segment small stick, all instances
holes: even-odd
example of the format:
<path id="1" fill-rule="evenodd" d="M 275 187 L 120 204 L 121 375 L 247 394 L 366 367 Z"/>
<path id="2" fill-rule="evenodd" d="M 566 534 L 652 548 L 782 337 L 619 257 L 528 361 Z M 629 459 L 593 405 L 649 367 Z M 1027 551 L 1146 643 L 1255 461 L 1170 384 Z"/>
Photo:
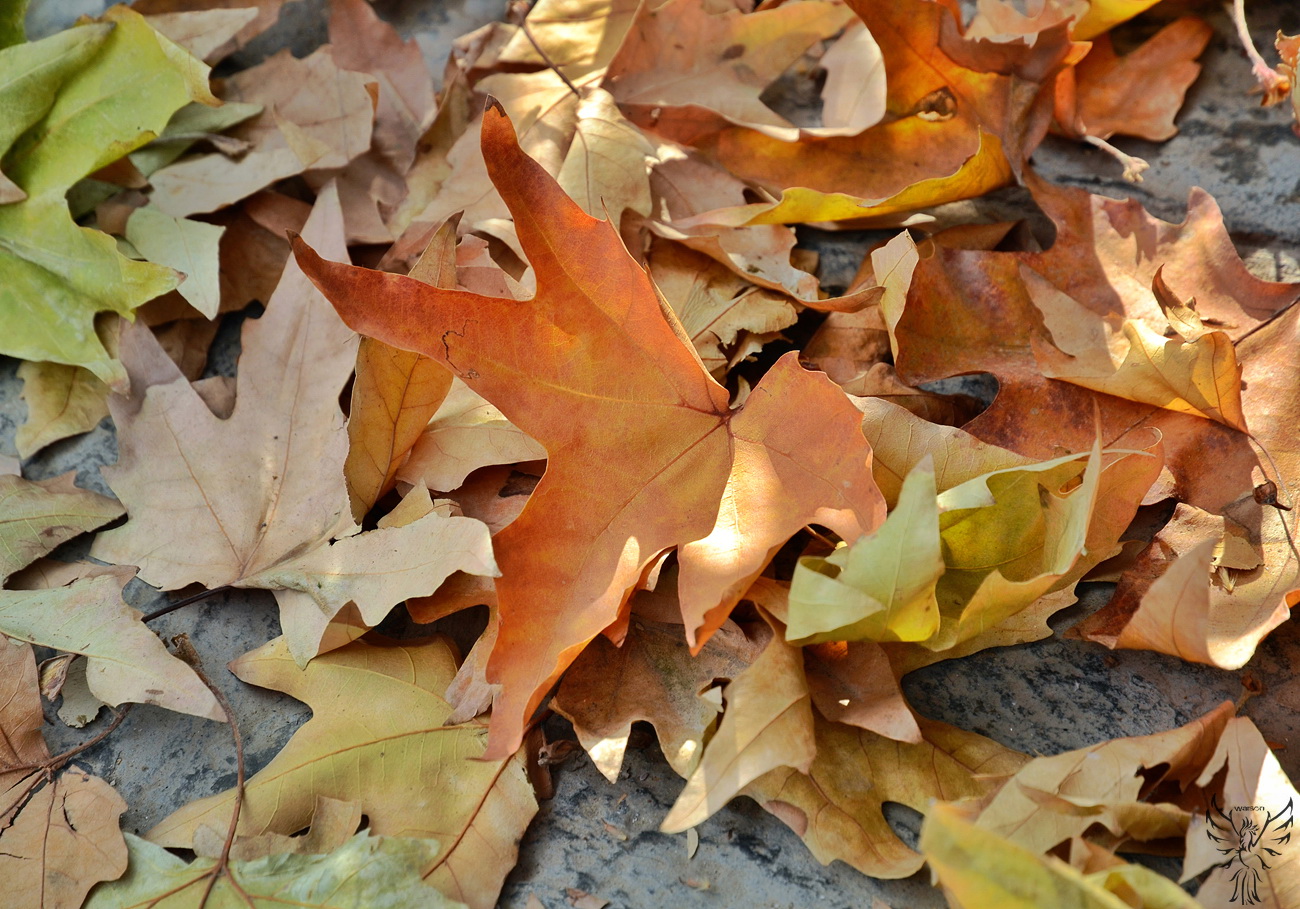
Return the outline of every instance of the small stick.
<path id="1" fill-rule="evenodd" d="M 520 28 L 525 36 L 539 55 L 550 69 L 554 71 L 571 92 L 581 100 L 581 94 L 577 88 L 550 57 L 533 36 L 525 19 L 520 22 Z"/>
<path id="2" fill-rule="evenodd" d="M 1141 183 L 1143 179 L 1141 173 L 1149 168 L 1149 163 L 1141 158 L 1129 155 L 1099 137 L 1085 134 L 1084 141 L 1100 149 L 1118 160 L 1124 168 L 1123 177 L 1126 181 L 1133 183 Z"/>
<path id="3" fill-rule="evenodd" d="M 141 619 L 146 623 L 178 610 L 184 607 L 203 600 L 217 594 L 234 589 L 233 585 L 223 585 L 216 588 L 205 590 L 147 614 Z"/>

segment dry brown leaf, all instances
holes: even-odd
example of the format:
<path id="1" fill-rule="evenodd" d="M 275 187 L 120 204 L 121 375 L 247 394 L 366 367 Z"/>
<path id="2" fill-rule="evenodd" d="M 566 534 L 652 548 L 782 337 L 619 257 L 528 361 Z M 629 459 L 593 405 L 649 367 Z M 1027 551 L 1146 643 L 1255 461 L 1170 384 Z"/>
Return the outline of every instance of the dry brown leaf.
<path id="1" fill-rule="evenodd" d="M 807 647 L 804 651 L 804 668 L 812 702 L 827 720 L 864 729 L 894 740 L 916 744 L 921 742 L 921 731 L 903 696 L 885 649 L 874 642 L 856 641 L 852 642 L 830 642 Z"/>
<path id="2" fill-rule="evenodd" d="M 836 858 L 873 877 L 892 879 L 912 875 L 924 861 L 898 838 L 881 812 L 884 801 L 897 802 L 924 812 L 934 798 L 973 798 L 987 794 L 1024 764 L 1026 757 L 982 736 L 929 720 L 920 720 L 922 740 L 919 744 L 900 743 L 861 729 L 816 719 L 817 757 L 807 774 L 787 769 L 775 770 L 751 784 L 744 792 L 789 826 L 802 838 L 816 859 L 826 865 Z"/>
<path id="3" fill-rule="evenodd" d="M 210 588 L 227 584 L 276 590 L 285 631 L 300 661 L 315 655 L 332 617 L 352 601 L 367 624 L 376 625 L 394 605 L 410 596 L 429 594 L 454 570 L 493 574 L 494 566 L 486 527 L 471 519 L 431 514 L 409 525 L 361 533 L 352 519 L 342 468 L 348 449 L 337 398 L 355 365 L 355 337 L 295 265 L 290 264 L 262 318 L 245 323 L 237 402 L 230 419 L 217 419 L 183 377 L 140 335 L 138 350 L 122 350 L 134 373 L 132 397 L 112 400 L 122 455 L 107 477 L 132 514 L 125 527 L 99 536 L 92 552 L 107 561 L 140 565 L 142 579 L 168 590 L 199 582 Z M 324 192 L 305 229 L 338 255 L 344 255 L 337 197 Z M 160 372 L 146 380 L 139 371 L 151 361 Z"/>
<path id="4" fill-rule="evenodd" d="M 275 24 L 285 3 L 294 0 L 134 0 L 132 7 L 138 12 L 150 17 L 186 13 L 199 13 L 217 10 L 227 10 L 255 8 L 255 16 L 233 36 L 228 44 L 213 52 L 217 60 L 242 47 L 249 41 Z"/>
<path id="5" fill-rule="evenodd" d="M 24 361 L 18 367 L 18 375 L 24 384 L 22 394 L 28 413 L 27 420 L 19 427 L 15 441 L 20 457 L 29 457 L 49 444 L 93 429 L 108 412 L 108 387 L 92 373 L 83 367 L 52 363 Z"/>
<path id="6" fill-rule="evenodd" d="M 783 629 L 775 622 L 772 636 L 754 662 L 722 690 L 727 707 L 719 726 L 687 780 L 685 787 L 659 828 L 664 833 L 678 833 L 702 823 L 756 779 L 778 768 L 792 768 L 807 773 L 817 753 L 813 732 L 813 714 L 800 649 L 786 644 Z"/>
<path id="7" fill-rule="evenodd" d="M 316 658 L 303 670 L 297 667 L 282 638 L 236 660 L 231 668 L 246 682 L 286 692 L 313 706 L 313 718 L 297 732 L 280 754 L 248 781 L 238 829 L 242 834 L 293 833 L 308 826 L 318 796 L 359 801 L 374 835 L 434 838 L 442 846 L 431 867 L 424 869 L 425 882 L 476 909 L 491 909 L 513 861 L 521 835 L 537 808 L 518 752 L 500 760 L 483 760 L 483 725 L 449 726 L 450 705 L 439 695 L 455 673 L 453 649 L 444 639 L 426 639 L 418 643 L 356 642 Z M 149 831 L 151 841 L 188 849 L 200 825 L 226 829 L 235 796 L 229 792 L 191 803 Z"/>
<path id="8" fill-rule="evenodd" d="M 152 174 L 152 204 L 162 212 L 177 217 L 216 210 L 243 199 L 277 181 L 306 171 L 341 168 L 370 147 L 374 107 L 368 85 L 373 85 L 373 77 L 341 69 L 328 46 L 299 61 L 286 50 L 226 80 L 220 91 L 221 100 L 260 104 L 264 112 L 232 129 L 228 134 L 251 144 L 250 151 L 235 159 L 218 152 L 185 158 Z"/>
<path id="9" fill-rule="evenodd" d="M 43 721 L 36 666 L 30 645 L 11 642 L 0 634 L 0 873 L 6 901 L 15 906 L 49 909 L 78 909 L 95 882 L 117 879 L 127 868 L 127 849 L 117 821 L 128 806 L 108 784 L 74 766 L 51 778 L 51 756 L 40 734 Z"/>
<path id="10" fill-rule="evenodd" d="M 550 706 L 574 724 L 575 732 L 599 771 L 613 783 L 618 777 L 633 722 L 644 719 L 654 726 L 664 755 L 677 774 L 688 777 L 699 762 L 707 732 L 717 720 L 717 705 L 699 696 L 719 680 L 736 678 L 758 657 L 766 638 L 767 626 L 743 628 L 728 620 L 692 658 L 680 620 L 672 621 L 672 613 L 679 610 L 674 595 L 641 591 L 632 600 L 633 618 L 626 640 L 618 647 L 602 635 L 591 642 L 566 673 Z M 665 600 L 667 622 L 637 615 L 650 599 Z"/>

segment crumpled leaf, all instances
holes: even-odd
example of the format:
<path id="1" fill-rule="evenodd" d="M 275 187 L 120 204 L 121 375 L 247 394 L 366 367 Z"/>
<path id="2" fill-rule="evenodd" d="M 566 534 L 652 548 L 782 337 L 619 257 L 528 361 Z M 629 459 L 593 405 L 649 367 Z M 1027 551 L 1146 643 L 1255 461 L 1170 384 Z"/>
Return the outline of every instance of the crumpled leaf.
<path id="1" fill-rule="evenodd" d="M 1188 810 L 1167 797 L 1179 798 L 1202 774 L 1236 709 L 1227 701 L 1208 714 L 1180 728 L 1150 735 L 1112 740 L 1088 747 L 1030 761 L 985 803 L 977 819 L 978 825 L 1036 853 L 1043 853 L 1099 823 L 1115 836 L 1146 840 L 1183 835 L 1190 817 Z M 1160 801 L 1146 801 L 1154 795 Z"/>
<path id="2" fill-rule="evenodd" d="M 1168 879 L 1141 865 L 1125 864 L 1086 875 L 1054 856 L 1041 857 L 970 822 L 957 805 L 941 803 L 931 809 L 922 828 L 920 848 L 953 909 L 1034 909 L 1048 905 L 1062 909 L 1198 909 L 1203 905 Z"/>
<path id="3" fill-rule="evenodd" d="M 360 801 L 373 835 L 433 838 L 442 848 L 423 862 L 418 872 L 442 893 L 478 909 L 493 907 L 524 830 L 537 808 L 522 763 L 522 751 L 500 760 L 483 760 L 485 724 L 446 725 L 451 706 L 440 696 L 456 671 L 452 647 L 440 638 L 406 644 L 356 642 L 318 657 L 299 670 L 282 637 L 235 661 L 231 667 L 243 681 L 291 694 L 313 707 L 313 716 L 270 763 L 248 781 L 238 828 L 239 834 L 294 833 L 309 825 L 317 796 Z M 188 849 L 200 825 L 226 830 L 235 796 L 231 791 L 185 805 L 148 832 L 148 839 L 162 845 Z"/>
<path id="4" fill-rule="evenodd" d="M 342 468 L 348 450 L 337 399 L 355 364 L 355 337 L 295 265 L 289 264 L 262 318 L 245 324 L 235 410 L 228 419 L 218 419 L 148 336 L 138 335 L 136 353 L 122 347 L 134 370 L 132 395 L 111 400 L 122 456 L 105 477 L 132 514 L 126 526 L 98 536 L 91 554 L 108 562 L 139 565 L 143 580 L 168 590 L 198 582 L 210 588 L 226 584 L 275 590 L 284 628 L 298 660 L 314 656 L 331 618 L 352 601 L 367 624 L 376 625 L 394 605 L 407 597 L 431 593 L 454 570 L 493 574 L 494 566 L 487 529 L 475 520 L 432 513 L 408 525 L 361 533 L 353 520 Z M 305 230 L 326 248 L 344 255 L 337 196 L 323 193 Z"/>
<path id="5" fill-rule="evenodd" d="M 693 657 L 687 644 L 676 599 L 664 593 L 640 591 L 632 599 L 633 619 L 626 638 L 619 647 L 600 635 L 585 648 L 564 676 L 550 707 L 573 722 L 576 736 L 602 774 L 613 783 L 618 778 L 633 721 L 646 720 L 654 726 L 665 758 L 679 775 L 686 777 L 694 770 L 703 751 L 705 735 L 717 720 L 718 705 L 700 696 L 720 679 L 734 679 L 760 655 L 766 624 L 743 628 L 727 621 Z M 659 583 L 671 583 L 665 576 Z M 646 608 L 653 601 L 657 609 Z"/>
<path id="6" fill-rule="evenodd" d="M 1125 399 L 1204 417 L 1247 433 L 1241 400 L 1241 371 L 1231 339 L 1222 331 L 1207 331 L 1195 341 L 1166 338 L 1138 320 L 1125 320 L 1118 327 L 1100 318 L 1029 269 L 1023 269 L 1021 277 L 1053 340 L 1053 346 L 1031 339 L 1035 356 L 1043 375 Z"/>
<path id="7" fill-rule="evenodd" d="M 214 697 L 190 667 L 169 652 L 159 638 L 140 621 L 140 613 L 122 601 L 121 590 L 127 578 L 105 575 L 74 582 L 71 586 L 45 590 L 0 591 L 0 634 L 64 652 L 84 654 L 89 659 L 86 676 L 92 693 L 113 707 L 125 702 L 147 703 L 219 721 L 226 717 Z"/>
<path id="8" fill-rule="evenodd" d="M 18 428 L 15 444 L 21 457 L 29 457 L 53 442 L 91 430 L 109 413 L 107 403 L 108 387 L 87 368 L 63 364 L 23 361 L 18 368 L 18 377 L 24 381 L 22 396 L 27 408 L 27 420 Z"/>
<path id="9" fill-rule="evenodd" d="M 806 775 L 791 769 L 775 770 L 751 784 L 744 792 L 793 829 L 822 865 L 838 859 L 873 877 L 892 879 L 907 877 L 919 870 L 924 860 L 898 838 L 882 814 L 883 802 L 898 802 L 925 813 L 935 798 L 974 798 L 987 794 L 1025 763 L 1026 757 L 989 739 L 936 721 L 919 720 L 922 740 L 918 745 L 898 742 L 865 730 L 817 719 L 816 724 L 817 757 Z"/>
<path id="10" fill-rule="evenodd" d="M 12 475 L 0 474 L 0 582 L 72 538 L 101 526 L 124 514 L 121 505 L 109 498 L 75 487 L 72 474 L 37 483 L 23 479 L 16 473 Z"/>
<path id="11" fill-rule="evenodd" d="M 279 854 L 249 861 L 233 861 L 219 874 L 209 896 L 204 900 L 208 879 L 218 871 L 216 859 L 199 858 L 190 863 L 137 836 L 125 834 L 131 862 L 126 874 L 120 879 L 97 887 L 84 909 L 199 909 L 241 909 L 251 906 L 287 904 L 305 909 L 347 909 L 358 906 L 426 906 L 432 909 L 452 909 L 465 905 L 447 898 L 421 880 L 418 873 L 438 847 L 432 841 L 388 836 L 372 836 L 364 830 L 327 855 Z"/>
<path id="12" fill-rule="evenodd" d="M 749 343 L 794 325 L 798 312 L 785 294 L 756 286 L 706 255 L 672 242 L 655 241 L 648 257 L 650 272 L 655 284 L 677 316 L 710 374 L 720 381 L 729 368 L 748 353 Z"/>
<path id="13" fill-rule="evenodd" d="M 222 100 L 262 106 L 262 112 L 226 133 L 250 144 L 249 151 L 235 159 L 218 151 L 182 159 L 153 173 L 151 204 L 162 213 L 176 217 L 214 211 L 249 196 L 281 179 L 315 169 L 341 168 L 370 147 L 374 107 L 367 86 L 374 78 L 341 69 L 327 46 L 300 60 L 286 50 L 224 81 L 222 88 Z"/>
<path id="14" fill-rule="evenodd" d="M 1056 121 L 1072 136 L 1092 135 L 1105 140 L 1118 133 L 1154 141 L 1166 141 L 1178 132 L 1174 119 L 1182 105 L 1184 96 L 1201 71 L 1200 65 L 1194 62 L 1215 32 L 1204 20 L 1188 16 L 1167 25 L 1137 49 L 1120 58 L 1114 51 L 1109 36 L 1101 35 L 1094 39 L 1087 55 L 1061 79 L 1071 82 L 1068 94 L 1057 84 Z"/>
<path id="15" fill-rule="evenodd" d="M 53 909 L 77 909 L 94 883 L 119 877 L 127 866 L 127 854 L 117 822 L 127 805 L 107 783 L 73 766 L 53 778 L 46 772 L 51 756 L 41 736 L 43 719 L 35 660 L 30 645 L 12 643 L 0 634 L 0 872 L 6 900 L 16 906 L 38 906 Z"/>
<path id="16" fill-rule="evenodd" d="M 748 224 L 876 218 L 894 224 L 901 212 L 979 195 L 1009 182 L 1045 133 L 1050 115 L 1050 96 L 1038 90 L 1065 61 L 1070 50 L 1065 24 L 1042 34 L 1032 46 L 1021 43 L 998 67 L 988 67 L 969 59 L 977 55 L 978 44 L 958 35 L 950 7 L 922 0 L 854 0 L 850 4 L 878 41 L 887 74 L 887 116 L 882 122 L 852 137 L 803 138 L 796 146 L 751 129 L 732 127 L 694 142 L 735 175 L 781 192 L 779 203 L 761 203 L 713 216 Z"/>
<path id="17" fill-rule="evenodd" d="M 727 707 L 716 733 L 710 738 L 700 759 L 672 808 L 659 827 L 662 833 L 678 833 L 701 824 L 757 778 L 778 768 L 793 768 L 807 773 L 817 753 L 813 730 L 813 713 L 800 650 L 785 643 L 780 628 L 773 624 L 774 633 L 760 655 L 722 691 Z"/>
<path id="18" fill-rule="evenodd" d="M 780 140 L 793 141 L 803 132 L 817 136 L 819 129 L 801 131 L 761 102 L 759 94 L 817 41 L 831 37 L 851 21 L 851 13 L 841 5 L 815 0 L 744 14 L 734 9 L 716 15 L 696 0 L 671 0 L 656 7 L 643 5 L 616 56 L 611 60 L 604 83 L 621 105 L 660 109 L 656 117 L 674 117 L 673 108 L 687 108 L 677 116 L 706 115 L 749 127 Z"/>
<path id="19" fill-rule="evenodd" d="M 129 315 L 136 307 L 176 286 L 171 269 L 122 257 L 109 235 L 73 223 L 64 194 L 78 179 L 118 159 L 161 133 L 172 113 L 191 100 L 216 104 L 207 87 L 207 68 L 149 27 L 136 12 L 116 6 L 98 23 L 87 23 L 33 44 L 16 45 L 0 52 L 0 74 L 6 110 L 15 109 L 0 132 L 0 151 L 4 151 L 10 193 L 0 186 L 0 206 L 0 268 L 7 277 L 0 292 L 0 308 L 7 326 L 0 352 L 26 359 L 85 366 L 109 384 L 123 380 L 122 367 L 112 359 L 95 333 L 94 316 L 103 310 Z"/>
<path id="20" fill-rule="evenodd" d="M 838 549 L 826 558 L 804 557 L 799 561 L 791 584 L 786 634 L 791 643 L 810 644 L 831 641 L 925 641 L 938 631 L 941 619 L 934 589 L 945 569 L 940 536 L 940 522 L 933 462 L 928 455 L 906 476 L 894 509 L 876 532 Z"/>
<path id="21" fill-rule="evenodd" d="M 1293 904 L 1300 892 L 1296 854 L 1292 848 L 1295 807 L 1300 795 L 1256 726 L 1246 717 L 1235 717 L 1229 720 L 1215 751 L 1196 783 L 1203 787 L 1211 786 L 1216 775 L 1228 769 L 1214 803 L 1194 815 L 1186 836 L 1186 853 L 1182 877 L 1184 881 L 1212 867 L 1209 877 L 1202 883 L 1197 895 L 1206 907 L 1234 903 L 1282 908 Z"/>
<path id="22" fill-rule="evenodd" d="M 519 147 L 504 109 L 495 105 L 483 115 L 484 156 L 515 217 L 515 227 L 539 277 L 537 297 L 523 302 L 441 290 L 396 276 L 325 262 L 298 240 L 296 254 L 347 319 L 371 335 L 441 360 L 548 450 L 548 470 L 519 517 L 493 540 L 503 577 L 496 583 L 502 625 L 487 677 L 503 686 L 493 710 L 491 757 L 502 757 L 518 747 L 524 723 L 551 684 L 591 639 L 614 620 L 645 565 L 669 547 L 679 546 L 681 600 L 689 639 L 698 647 L 722 622 L 781 542 L 811 519 L 851 539 L 880 521 L 883 504 L 869 476 L 869 454 L 851 407 L 829 381 L 805 373 L 789 354 L 770 370 L 739 412 L 729 410 L 726 391 L 712 381 L 610 224 L 589 219 Z M 815 423 L 820 444 L 813 459 L 801 445 Z M 367 302 L 380 294 L 392 300 L 386 317 Z"/>

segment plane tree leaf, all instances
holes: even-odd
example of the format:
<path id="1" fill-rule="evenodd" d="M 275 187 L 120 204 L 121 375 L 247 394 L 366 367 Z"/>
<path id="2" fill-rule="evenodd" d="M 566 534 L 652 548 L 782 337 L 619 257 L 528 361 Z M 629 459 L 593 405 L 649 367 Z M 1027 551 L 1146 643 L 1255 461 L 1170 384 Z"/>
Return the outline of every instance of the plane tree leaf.
<path id="1" fill-rule="evenodd" d="M 6 900 L 16 906 L 38 906 L 53 909 L 77 909 L 96 882 L 118 878 L 127 867 L 127 849 L 117 823 L 127 805 L 109 784 L 72 765 L 59 774 L 41 735 L 43 720 L 36 663 L 29 644 L 9 641 L 0 633 L 0 872 Z"/>
<path id="2" fill-rule="evenodd" d="M 441 638 L 408 644 L 355 642 L 323 655 L 299 670 L 282 637 L 235 661 L 232 668 L 243 681 L 291 694 L 313 707 L 313 716 L 270 763 L 248 781 L 237 830 L 241 835 L 292 834 L 309 825 L 318 796 L 359 801 L 374 836 L 434 839 L 440 849 L 420 865 L 420 875 L 444 894 L 478 909 L 493 907 L 524 830 L 537 808 L 524 768 L 522 752 L 499 760 L 482 760 L 486 730 L 484 723 L 446 724 L 451 708 L 441 695 L 456 672 L 452 648 Z M 231 791 L 187 804 L 148 832 L 148 840 L 161 845 L 189 849 L 200 825 L 226 830 L 235 798 Z"/>
<path id="3" fill-rule="evenodd" d="M 263 317 L 245 324 L 234 412 L 220 420 L 146 333 L 123 337 L 123 353 L 135 374 L 131 397 L 115 396 L 110 403 L 119 432 L 120 460 L 105 476 L 131 513 L 126 526 L 98 536 L 91 554 L 110 562 L 138 565 L 143 580 L 168 590 L 198 582 L 210 588 L 227 584 L 276 590 L 286 633 L 296 656 L 303 661 L 316 654 L 329 621 L 351 601 L 367 624 L 378 624 L 392 607 L 407 597 L 432 593 L 453 570 L 492 574 L 495 570 L 487 528 L 476 520 L 431 513 L 408 525 L 364 532 L 353 522 L 343 470 L 348 448 L 338 397 L 355 364 L 356 338 L 294 264 L 289 263 Z M 323 247 L 344 254 L 337 196 L 324 192 L 305 228 Z"/>
<path id="4" fill-rule="evenodd" d="M 26 480 L 16 475 L 0 475 L 0 582 L 72 538 L 111 521 L 123 514 L 121 505 L 109 498 L 75 487 L 71 475 L 40 482 Z"/>
<path id="5" fill-rule="evenodd" d="M 109 574 L 75 581 L 69 586 L 45 590 L 0 590 L 0 635 L 65 652 L 88 656 L 86 675 L 92 693 L 102 701 L 115 706 L 125 702 L 148 703 L 220 721 L 225 716 L 212 694 L 187 665 L 168 651 L 160 639 L 140 621 L 140 613 L 123 602 L 120 591 L 130 575 L 116 578 Z"/>
<path id="6" fill-rule="evenodd" d="M 82 367 L 56 363 L 24 361 L 18 367 L 18 377 L 24 381 L 22 395 L 27 406 L 28 418 L 19 428 L 15 438 L 15 444 L 21 457 L 28 457 L 53 442 L 91 430 L 108 414 L 108 387 L 89 370 Z"/>
<path id="7" fill-rule="evenodd" d="M 796 530 L 812 519 L 851 540 L 883 519 L 883 502 L 870 476 L 869 454 L 855 410 L 827 379 L 809 374 L 788 354 L 763 378 L 742 410 L 731 411 L 725 390 L 711 379 L 642 270 L 627 254 L 613 226 L 583 214 L 536 162 L 522 153 L 504 109 L 493 105 L 484 115 L 481 141 L 490 172 L 515 217 L 515 228 L 538 276 L 538 294 L 532 301 L 514 301 L 434 288 L 397 276 L 326 262 L 297 240 L 295 249 L 304 267 L 350 323 L 369 335 L 441 360 L 547 450 L 548 468 L 521 515 L 493 540 L 502 574 L 497 586 L 501 625 L 487 677 L 503 686 L 494 706 L 491 756 L 499 758 L 516 750 L 526 719 L 583 646 L 614 620 L 645 565 L 666 549 L 681 545 L 681 599 L 689 636 L 697 648 L 721 623 L 774 552 Z M 381 296 L 391 301 L 382 314 L 367 302 Z M 813 433 L 826 444 L 803 445 Z"/>
<path id="8" fill-rule="evenodd" d="M 1026 757 L 987 738 L 931 720 L 920 720 L 921 742 L 914 744 L 896 741 L 863 729 L 815 718 L 817 756 L 807 773 L 785 768 L 772 771 L 750 784 L 744 792 L 789 826 L 803 839 L 812 853 L 823 865 L 838 859 L 873 877 L 892 879 L 910 876 L 920 868 L 924 859 L 898 838 L 881 812 L 884 802 L 898 802 L 924 813 L 935 798 L 975 798 L 989 794 L 1024 764 Z"/>
<path id="9" fill-rule="evenodd" d="M 439 847 L 433 841 L 396 837 L 378 837 L 363 831 L 329 854 L 280 854 L 247 861 L 232 861 L 222 870 L 215 859 L 199 858 L 189 863 L 156 845 L 131 834 L 125 834 L 131 860 L 125 876 L 95 888 L 84 909 L 201 909 L 245 909 L 250 906 L 290 905 L 304 909 L 342 909 L 359 906 L 426 906 L 432 909 L 454 909 L 465 905 L 442 895 L 420 879 L 420 871 Z M 217 880 L 208 894 L 206 888 L 214 874 Z"/>
<path id="10" fill-rule="evenodd" d="M 788 645 L 774 623 L 774 634 L 754 662 L 722 691 L 727 707 L 719 726 L 660 828 L 665 833 L 681 832 L 705 821 L 750 783 L 775 768 L 792 767 L 807 773 L 816 754 L 811 701 L 799 648 Z"/>
<path id="11" fill-rule="evenodd" d="M 1170 880 L 1145 867 L 1126 863 L 1086 875 L 1055 856 L 1042 857 L 970 822 L 958 805 L 938 804 L 928 813 L 921 832 L 920 848 L 954 909 L 1030 909 L 1048 905 L 1069 909 L 1197 909 L 1203 905 Z"/>
<path id="12" fill-rule="evenodd" d="M 161 133 L 172 113 L 190 101 L 217 104 L 207 88 L 207 68 L 148 26 L 139 14 L 117 6 L 100 22 L 83 24 L 34 44 L 18 44 L 0 51 L 0 103 L 6 113 L 0 132 L 0 153 L 5 153 L 5 174 L 0 184 L 0 214 L 0 267 L 7 277 L 0 291 L 0 314 L 11 328 L 0 343 L 0 352 L 26 359 L 85 366 L 106 382 L 120 382 L 125 376 L 95 333 L 94 315 L 105 311 L 128 315 L 143 303 L 172 289 L 178 281 L 170 268 L 121 256 L 109 235 L 73 223 L 64 194 L 77 180 L 125 155 Z"/>

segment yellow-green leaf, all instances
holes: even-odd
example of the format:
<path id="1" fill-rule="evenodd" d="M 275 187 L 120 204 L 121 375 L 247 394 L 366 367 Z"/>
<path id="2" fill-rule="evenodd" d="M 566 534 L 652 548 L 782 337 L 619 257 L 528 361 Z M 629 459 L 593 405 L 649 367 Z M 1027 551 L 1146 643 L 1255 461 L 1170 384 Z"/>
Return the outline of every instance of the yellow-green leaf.
<path id="1" fill-rule="evenodd" d="M 787 639 L 802 644 L 836 640 L 925 641 L 939 629 L 939 610 L 935 595 L 936 584 L 946 569 L 940 547 L 939 516 L 933 463 L 928 454 L 906 477 L 895 507 L 882 526 L 873 534 L 839 549 L 824 559 L 805 557 L 798 563 L 790 589 Z"/>

